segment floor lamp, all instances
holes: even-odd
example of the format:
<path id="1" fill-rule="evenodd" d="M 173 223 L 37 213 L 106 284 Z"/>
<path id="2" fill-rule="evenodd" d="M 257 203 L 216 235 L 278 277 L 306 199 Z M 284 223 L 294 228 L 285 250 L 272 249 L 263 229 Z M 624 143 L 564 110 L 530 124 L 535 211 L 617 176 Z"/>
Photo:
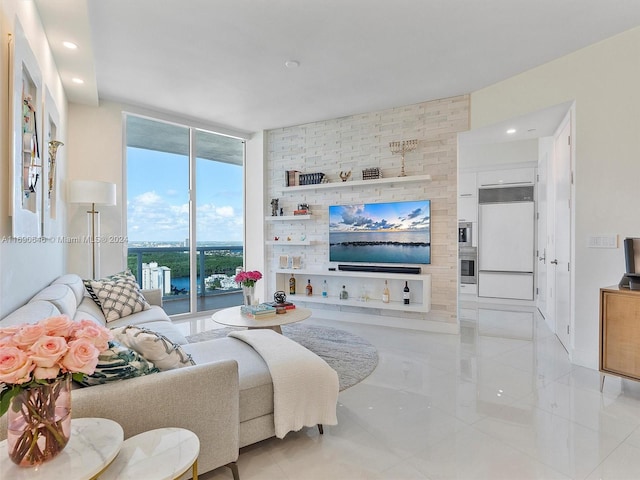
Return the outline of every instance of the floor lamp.
<path id="1" fill-rule="evenodd" d="M 83 204 L 88 204 L 92 207 L 87 211 L 87 215 L 90 251 L 91 275 L 92 280 L 99 277 L 100 253 L 100 240 L 96 241 L 100 236 L 100 217 L 99 213 L 96 209 L 96 205 L 111 206 L 116 205 L 116 185 L 113 183 L 98 181 L 75 180 L 70 182 L 68 194 L 68 199 L 69 203 Z"/>

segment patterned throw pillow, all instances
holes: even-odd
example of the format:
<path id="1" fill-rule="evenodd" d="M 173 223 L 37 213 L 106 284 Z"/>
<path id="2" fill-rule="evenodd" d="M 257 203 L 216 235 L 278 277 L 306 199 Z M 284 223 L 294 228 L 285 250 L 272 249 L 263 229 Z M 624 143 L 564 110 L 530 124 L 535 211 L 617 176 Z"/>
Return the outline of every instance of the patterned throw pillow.
<path id="1" fill-rule="evenodd" d="M 97 297 L 99 301 L 98 305 L 100 306 L 107 322 L 113 321 L 150 308 L 141 292 L 139 287 L 134 278 L 128 278 L 124 277 L 119 279 L 106 281 L 100 280 L 90 280 L 91 289 Z"/>
<path id="2" fill-rule="evenodd" d="M 84 375 L 81 385 L 86 386 L 90 386 L 102 384 L 114 381 L 128 379 L 161 371 L 138 353 L 116 342 L 109 342 L 109 348 L 100 354 L 96 368 L 93 374 L 89 375 Z"/>
<path id="3" fill-rule="evenodd" d="M 93 280 L 87 279 L 83 280 L 86 289 L 89 294 L 94 302 L 100 307 L 101 306 L 100 301 L 97 295 L 93 290 L 91 283 L 93 281 L 102 282 L 111 281 L 115 281 L 123 279 L 133 279 L 135 282 L 135 277 L 129 269 L 97 280 Z"/>
<path id="4" fill-rule="evenodd" d="M 135 351 L 147 360 L 152 362 L 160 371 L 169 370 L 186 366 L 195 365 L 190 355 L 185 352 L 179 345 L 172 342 L 166 337 L 160 334 L 144 328 L 136 326 L 126 326 L 112 329 L 113 336 L 114 340 Z"/>

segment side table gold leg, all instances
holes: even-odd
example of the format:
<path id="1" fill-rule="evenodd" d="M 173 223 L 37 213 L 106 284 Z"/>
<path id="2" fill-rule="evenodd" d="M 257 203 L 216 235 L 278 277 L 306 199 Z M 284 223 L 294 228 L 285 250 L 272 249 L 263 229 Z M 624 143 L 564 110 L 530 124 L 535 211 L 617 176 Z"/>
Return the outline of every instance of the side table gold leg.
<path id="1" fill-rule="evenodd" d="M 192 467 L 192 474 L 193 480 L 198 480 L 198 472 L 197 463 L 197 459 L 196 459 L 193 464 Z"/>

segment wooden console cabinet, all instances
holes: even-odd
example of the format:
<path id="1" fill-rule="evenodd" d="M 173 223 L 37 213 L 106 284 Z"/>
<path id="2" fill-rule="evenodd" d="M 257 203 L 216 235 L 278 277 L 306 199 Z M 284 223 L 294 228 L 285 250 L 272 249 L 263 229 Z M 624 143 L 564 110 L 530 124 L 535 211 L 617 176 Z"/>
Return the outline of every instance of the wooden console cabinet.
<path id="1" fill-rule="evenodd" d="M 640 381 L 640 292 L 614 286 L 600 289 L 600 350 L 599 354 L 600 390 L 603 390 L 605 375 L 613 375 L 630 379 Z"/>

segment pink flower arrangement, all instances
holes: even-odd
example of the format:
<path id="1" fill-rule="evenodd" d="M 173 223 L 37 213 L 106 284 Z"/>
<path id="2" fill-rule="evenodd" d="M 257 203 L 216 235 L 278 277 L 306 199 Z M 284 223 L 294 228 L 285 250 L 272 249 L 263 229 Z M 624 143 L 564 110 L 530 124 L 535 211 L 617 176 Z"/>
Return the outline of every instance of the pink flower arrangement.
<path id="1" fill-rule="evenodd" d="M 247 272 L 243 271 L 238 272 L 235 277 L 235 282 L 240 284 L 246 287 L 251 287 L 255 286 L 255 283 L 262 278 L 262 274 L 258 271 L 249 271 Z"/>
<path id="2" fill-rule="evenodd" d="M 92 374 L 96 368 L 99 354 L 108 348 L 108 341 L 113 337 L 109 330 L 89 320 L 72 321 L 66 314 L 45 319 L 35 324 L 26 324 L 0 328 L 0 382 L 6 384 L 6 388 L 0 388 L 0 417 L 7 411 L 10 399 L 22 391 L 34 386 L 52 383 L 59 378 L 69 375 L 81 377 L 85 374 Z"/>

